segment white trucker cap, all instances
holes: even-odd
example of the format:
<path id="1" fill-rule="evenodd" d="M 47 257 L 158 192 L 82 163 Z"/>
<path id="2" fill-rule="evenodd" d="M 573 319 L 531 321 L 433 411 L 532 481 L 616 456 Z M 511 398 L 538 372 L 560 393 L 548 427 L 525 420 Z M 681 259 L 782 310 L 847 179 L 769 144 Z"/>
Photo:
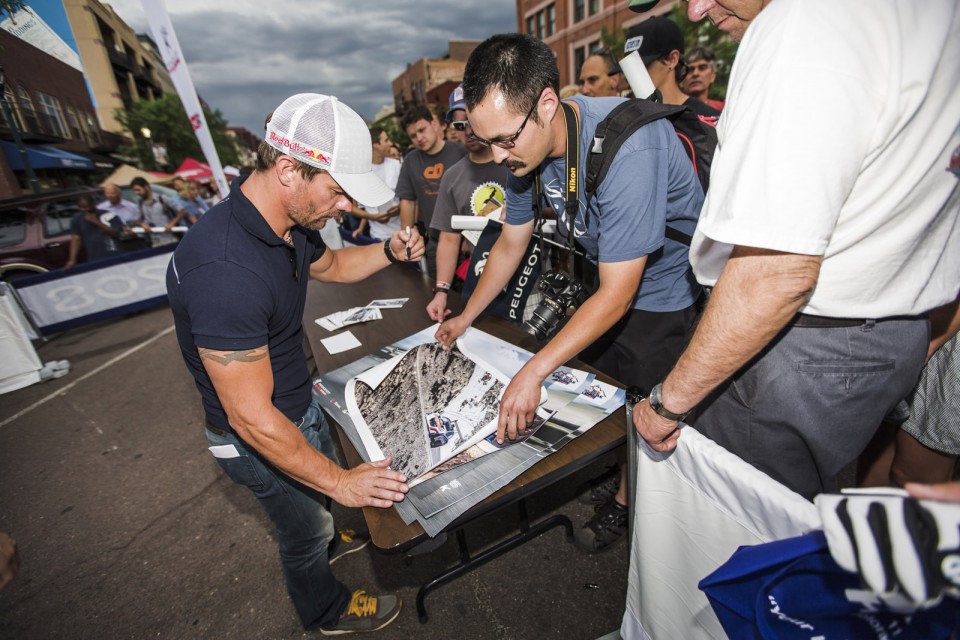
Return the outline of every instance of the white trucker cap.
<path id="1" fill-rule="evenodd" d="M 395 193 L 372 170 L 372 148 L 370 135 L 366 124 L 358 114 L 332 96 L 304 93 L 289 97 L 274 111 L 266 127 L 266 142 L 283 153 L 311 166 L 326 170 L 348 194 L 362 205 L 376 207 L 393 199 Z"/>

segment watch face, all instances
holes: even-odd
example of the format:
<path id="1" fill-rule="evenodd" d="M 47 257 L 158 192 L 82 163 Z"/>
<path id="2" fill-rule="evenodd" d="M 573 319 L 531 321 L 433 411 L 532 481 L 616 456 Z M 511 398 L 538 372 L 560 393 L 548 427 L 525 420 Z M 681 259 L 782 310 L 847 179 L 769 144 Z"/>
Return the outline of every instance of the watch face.
<path id="1" fill-rule="evenodd" d="M 649 400 L 651 408 L 653 408 L 655 412 L 664 417 L 673 420 L 680 421 L 686 416 L 675 414 L 663 407 L 661 395 L 661 384 L 658 384 L 651 390 Z"/>
<path id="2" fill-rule="evenodd" d="M 649 401 L 652 407 L 657 411 L 662 410 L 661 395 L 661 385 L 657 384 L 651 390 L 649 398 Z"/>

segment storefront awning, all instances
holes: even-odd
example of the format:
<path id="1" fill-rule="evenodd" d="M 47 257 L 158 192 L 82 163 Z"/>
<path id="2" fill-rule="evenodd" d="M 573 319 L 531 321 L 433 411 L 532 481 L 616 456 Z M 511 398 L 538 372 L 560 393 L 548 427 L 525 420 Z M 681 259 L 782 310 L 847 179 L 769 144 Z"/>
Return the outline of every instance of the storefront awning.
<path id="1" fill-rule="evenodd" d="M 107 156 L 91 152 L 85 153 L 78 152 L 76 154 L 88 159 L 94 163 L 94 167 L 99 170 L 103 170 L 112 171 L 123 162 Z"/>
<path id="2" fill-rule="evenodd" d="M 79 155 L 49 146 L 25 145 L 30 164 L 33 169 L 46 169 L 57 168 L 62 169 L 95 170 L 94 162 Z M 0 145 L 11 169 L 17 171 L 24 170 L 23 159 L 15 143 L 0 140 Z"/>

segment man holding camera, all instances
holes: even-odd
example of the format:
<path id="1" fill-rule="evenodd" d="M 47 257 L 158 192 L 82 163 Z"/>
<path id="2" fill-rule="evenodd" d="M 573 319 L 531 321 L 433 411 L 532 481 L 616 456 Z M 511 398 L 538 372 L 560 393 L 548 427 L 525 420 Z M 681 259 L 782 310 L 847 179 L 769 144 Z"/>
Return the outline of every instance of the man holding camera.
<path id="1" fill-rule="evenodd" d="M 534 232 L 534 209 L 540 201 L 557 212 L 559 233 L 568 238 L 570 229 L 587 261 L 597 266 L 599 285 L 562 328 L 514 377 L 502 397 L 497 439 L 514 438 L 531 423 L 539 401 L 541 382 L 556 368 L 602 337 L 608 346 L 591 362 L 603 372 L 648 390 L 679 357 L 696 313 L 695 303 L 701 292 L 691 272 L 685 244 L 664 237 L 666 225 L 688 234 L 693 233 L 704 196 L 692 165 L 669 122 L 660 119 L 638 129 L 618 152 L 610 171 L 588 203 L 582 177 L 597 125 L 623 99 L 574 97 L 562 103 L 558 97 L 559 73 L 553 53 L 545 43 L 525 34 L 501 34 L 484 41 L 470 56 L 464 73 L 464 97 L 474 138 L 490 144 L 495 160 L 510 170 L 506 197 L 507 215 L 502 234 L 494 246 L 476 290 L 461 315 L 442 323 L 436 337 L 448 348 L 497 295 L 515 271 Z M 612 500 L 581 532 L 581 545 L 595 551 L 606 547 L 621 536 L 626 527 L 626 507 Z"/>

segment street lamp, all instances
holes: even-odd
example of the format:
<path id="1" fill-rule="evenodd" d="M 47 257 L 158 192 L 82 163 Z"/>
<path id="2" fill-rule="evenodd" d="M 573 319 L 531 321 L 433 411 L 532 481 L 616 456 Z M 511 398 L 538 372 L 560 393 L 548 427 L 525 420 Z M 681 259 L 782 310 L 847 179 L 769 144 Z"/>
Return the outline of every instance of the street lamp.
<path id="1" fill-rule="evenodd" d="M 146 143 L 147 169 L 156 169 L 154 156 L 153 155 L 151 139 L 152 133 L 150 129 L 144 126 L 145 127 L 141 127 L 140 132 Z"/>
<path id="2" fill-rule="evenodd" d="M 41 189 L 30 162 L 27 150 L 23 143 L 18 126 L 14 118 L 12 110 L 6 98 L 6 87 L 4 70 L 0 65 L 0 103 L 2 103 L 3 114 L 11 129 L 13 136 L 14 142 L 18 149 L 30 187 L 34 194 L 41 194 Z"/>

